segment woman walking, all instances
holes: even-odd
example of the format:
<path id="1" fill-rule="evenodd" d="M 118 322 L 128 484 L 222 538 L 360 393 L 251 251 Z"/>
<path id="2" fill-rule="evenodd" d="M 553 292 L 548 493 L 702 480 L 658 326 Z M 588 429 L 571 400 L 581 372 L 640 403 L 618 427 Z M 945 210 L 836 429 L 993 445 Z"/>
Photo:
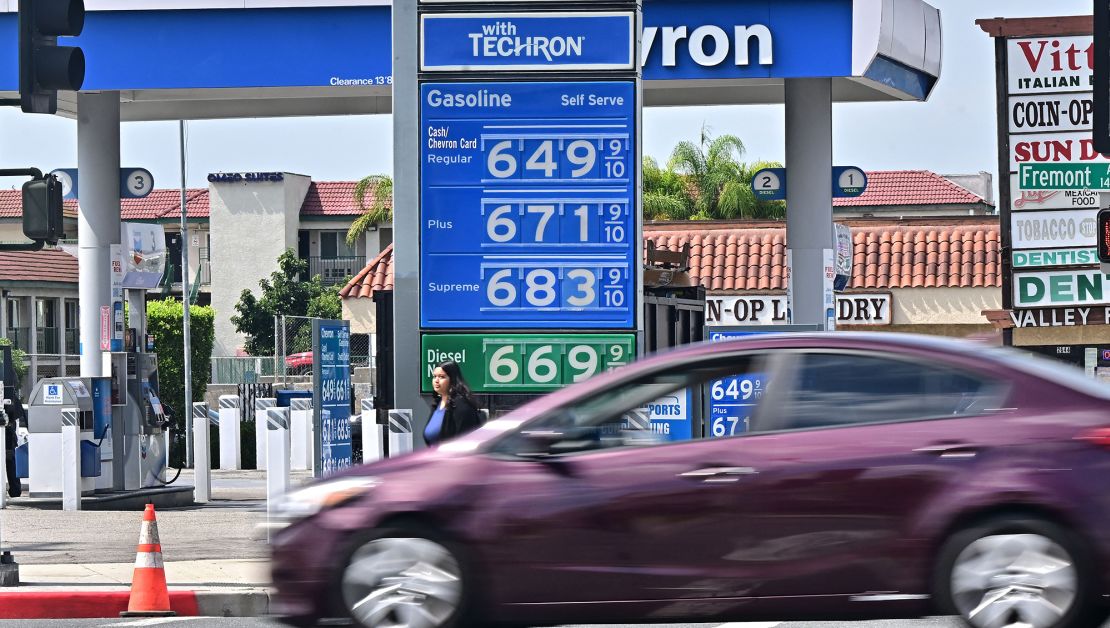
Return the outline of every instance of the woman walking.
<path id="1" fill-rule="evenodd" d="M 425 443 L 431 447 L 446 440 L 472 431 L 482 425 L 477 406 L 463 377 L 459 365 L 453 361 L 447 361 L 440 364 L 433 370 L 432 381 L 433 389 L 438 398 L 423 434 Z"/>

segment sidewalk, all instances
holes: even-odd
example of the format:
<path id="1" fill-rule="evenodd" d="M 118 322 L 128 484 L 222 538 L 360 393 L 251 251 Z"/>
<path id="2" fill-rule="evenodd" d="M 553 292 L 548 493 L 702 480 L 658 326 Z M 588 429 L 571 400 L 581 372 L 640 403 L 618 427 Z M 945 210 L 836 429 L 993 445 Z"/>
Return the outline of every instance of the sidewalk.
<path id="1" fill-rule="evenodd" d="M 141 520 L 140 512 L 43 511 L 20 507 L 17 500 L 1 514 L 4 549 L 10 549 L 20 566 L 20 587 L 0 588 L 0 619 L 50 619 L 115 617 L 126 608 Z M 265 475 L 263 471 L 213 472 L 213 501 L 206 505 L 158 511 L 157 518 L 172 608 L 180 615 L 256 616 L 269 612 L 269 553 L 265 537 L 256 526 L 265 520 Z M 296 472 L 291 482 L 294 487 L 311 479 L 308 473 Z M 186 470 L 178 482 L 192 484 L 192 474 Z"/>

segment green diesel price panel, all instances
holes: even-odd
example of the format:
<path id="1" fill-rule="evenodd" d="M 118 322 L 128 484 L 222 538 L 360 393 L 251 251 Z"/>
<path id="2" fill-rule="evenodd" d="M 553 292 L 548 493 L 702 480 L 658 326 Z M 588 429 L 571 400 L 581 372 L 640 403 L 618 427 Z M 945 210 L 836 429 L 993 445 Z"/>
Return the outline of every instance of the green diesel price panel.
<path id="1" fill-rule="evenodd" d="M 427 334 L 422 336 L 422 391 L 432 392 L 431 374 L 436 364 L 448 360 L 458 362 L 466 379 L 475 392 L 504 393 L 547 392 L 585 379 L 595 374 L 629 363 L 635 354 L 635 335 L 630 334 Z"/>

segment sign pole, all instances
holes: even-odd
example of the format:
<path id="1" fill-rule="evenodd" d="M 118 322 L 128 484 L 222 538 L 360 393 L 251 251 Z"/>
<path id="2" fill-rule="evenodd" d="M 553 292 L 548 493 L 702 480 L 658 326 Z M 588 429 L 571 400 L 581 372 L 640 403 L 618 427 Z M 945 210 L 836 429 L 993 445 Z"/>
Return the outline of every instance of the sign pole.
<path id="1" fill-rule="evenodd" d="M 407 209 L 393 212 L 394 241 L 417 244 L 420 237 L 419 188 L 419 153 L 420 135 L 417 69 L 418 65 L 418 0 L 395 0 L 393 4 L 393 62 L 394 192 L 393 207 Z M 419 246 L 398 246 L 394 252 L 394 288 L 393 297 L 394 317 L 394 406 L 402 408 L 423 408 L 428 405 L 420 396 L 420 358 Z M 423 430 L 424 412 L 417 412 L 418 429 Z"/>

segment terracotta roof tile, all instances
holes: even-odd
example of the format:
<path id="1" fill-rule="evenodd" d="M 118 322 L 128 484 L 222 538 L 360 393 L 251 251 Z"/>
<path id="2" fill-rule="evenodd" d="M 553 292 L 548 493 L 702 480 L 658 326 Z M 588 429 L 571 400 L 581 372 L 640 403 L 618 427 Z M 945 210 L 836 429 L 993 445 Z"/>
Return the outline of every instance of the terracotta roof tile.
<path id="1" fill-rule="evenodd" d="M 354 194 L 357 182 L 312 182 L 301 208 L 301 215 L 308 216 L 357 216 L 363 213 L 356 204 Z M 372 195 L 373 191 L 368 189 L 367 196 Z M 391 200 L 387 204 L 391 205 Z"/>
<path id="2" fill-rule="evenodd" d="M 0 190 L 0 218 L 22 218 L 22 191 L 19 189 L 7 189 L 5 190 Z M 77 202 L 74 200 L 64 200 L 64 215 L 73 218 L 77 218 Z"/>
<path id="3" fill-rule="evenodd" d="M 376 257 L 370 262 L 341 289 L 340 296 L 344 298 L 371 298 L 375 290 L 393 290 L 393 244 L 390 244 Z"/>
<path id="4" fill-rule="evenodd" d="M 981 222 L 940 226 L 892 224 L 852 226 L 854 271 L 849 289 L 873 289 L 944 287 L 1000 287 L 999 241 L 1000 235 L 997 219 L 983 218 Z M 678 249 L 690 243 L 691 277 L 711 291 L 785 291 L 785 230 L 781 227 L 755 227 L 737 223 L 726 227 L 693 231 L 690 223 L 648 225 L 644 237 L 655 242 L 657 248 Z M 343 288 L 340 296 L 352 298 L 370 298 L 375 290 L 392 289 L 392 244 Z"/>
<path id="5" fill-rule="evenodd" d="M 41 250 L 39 251 L 0 251 L 0 281 L 39 282 L 56 282 L 78 284 L 78 259 L 62 250 Z"/>
<path id="6" fill-rule="evenodd" d="M 155 189 L 148 196 L 138 199 L 121 199 L 121 219 L 126 221 L 178 219 L 180 215 L 181 199 L 181 189 Z M 186 193 L 186 206 L 188 218 L 208 218 L 210 214 L 209 193 L 208 188 L 187 188 Z"/>
<path id="7" fill-rule="evenodd" d="M 982 197 L 933 172 L 921 170 L 903 170 L 901 171 L 882 171 L 868 172 L 867 188 L 861 196 L 853 198 L 838 198 L 833 201 L 834 207 L 847 207 L 909 205 L 981 204 L 989 206 L 994 206 Z"/>

